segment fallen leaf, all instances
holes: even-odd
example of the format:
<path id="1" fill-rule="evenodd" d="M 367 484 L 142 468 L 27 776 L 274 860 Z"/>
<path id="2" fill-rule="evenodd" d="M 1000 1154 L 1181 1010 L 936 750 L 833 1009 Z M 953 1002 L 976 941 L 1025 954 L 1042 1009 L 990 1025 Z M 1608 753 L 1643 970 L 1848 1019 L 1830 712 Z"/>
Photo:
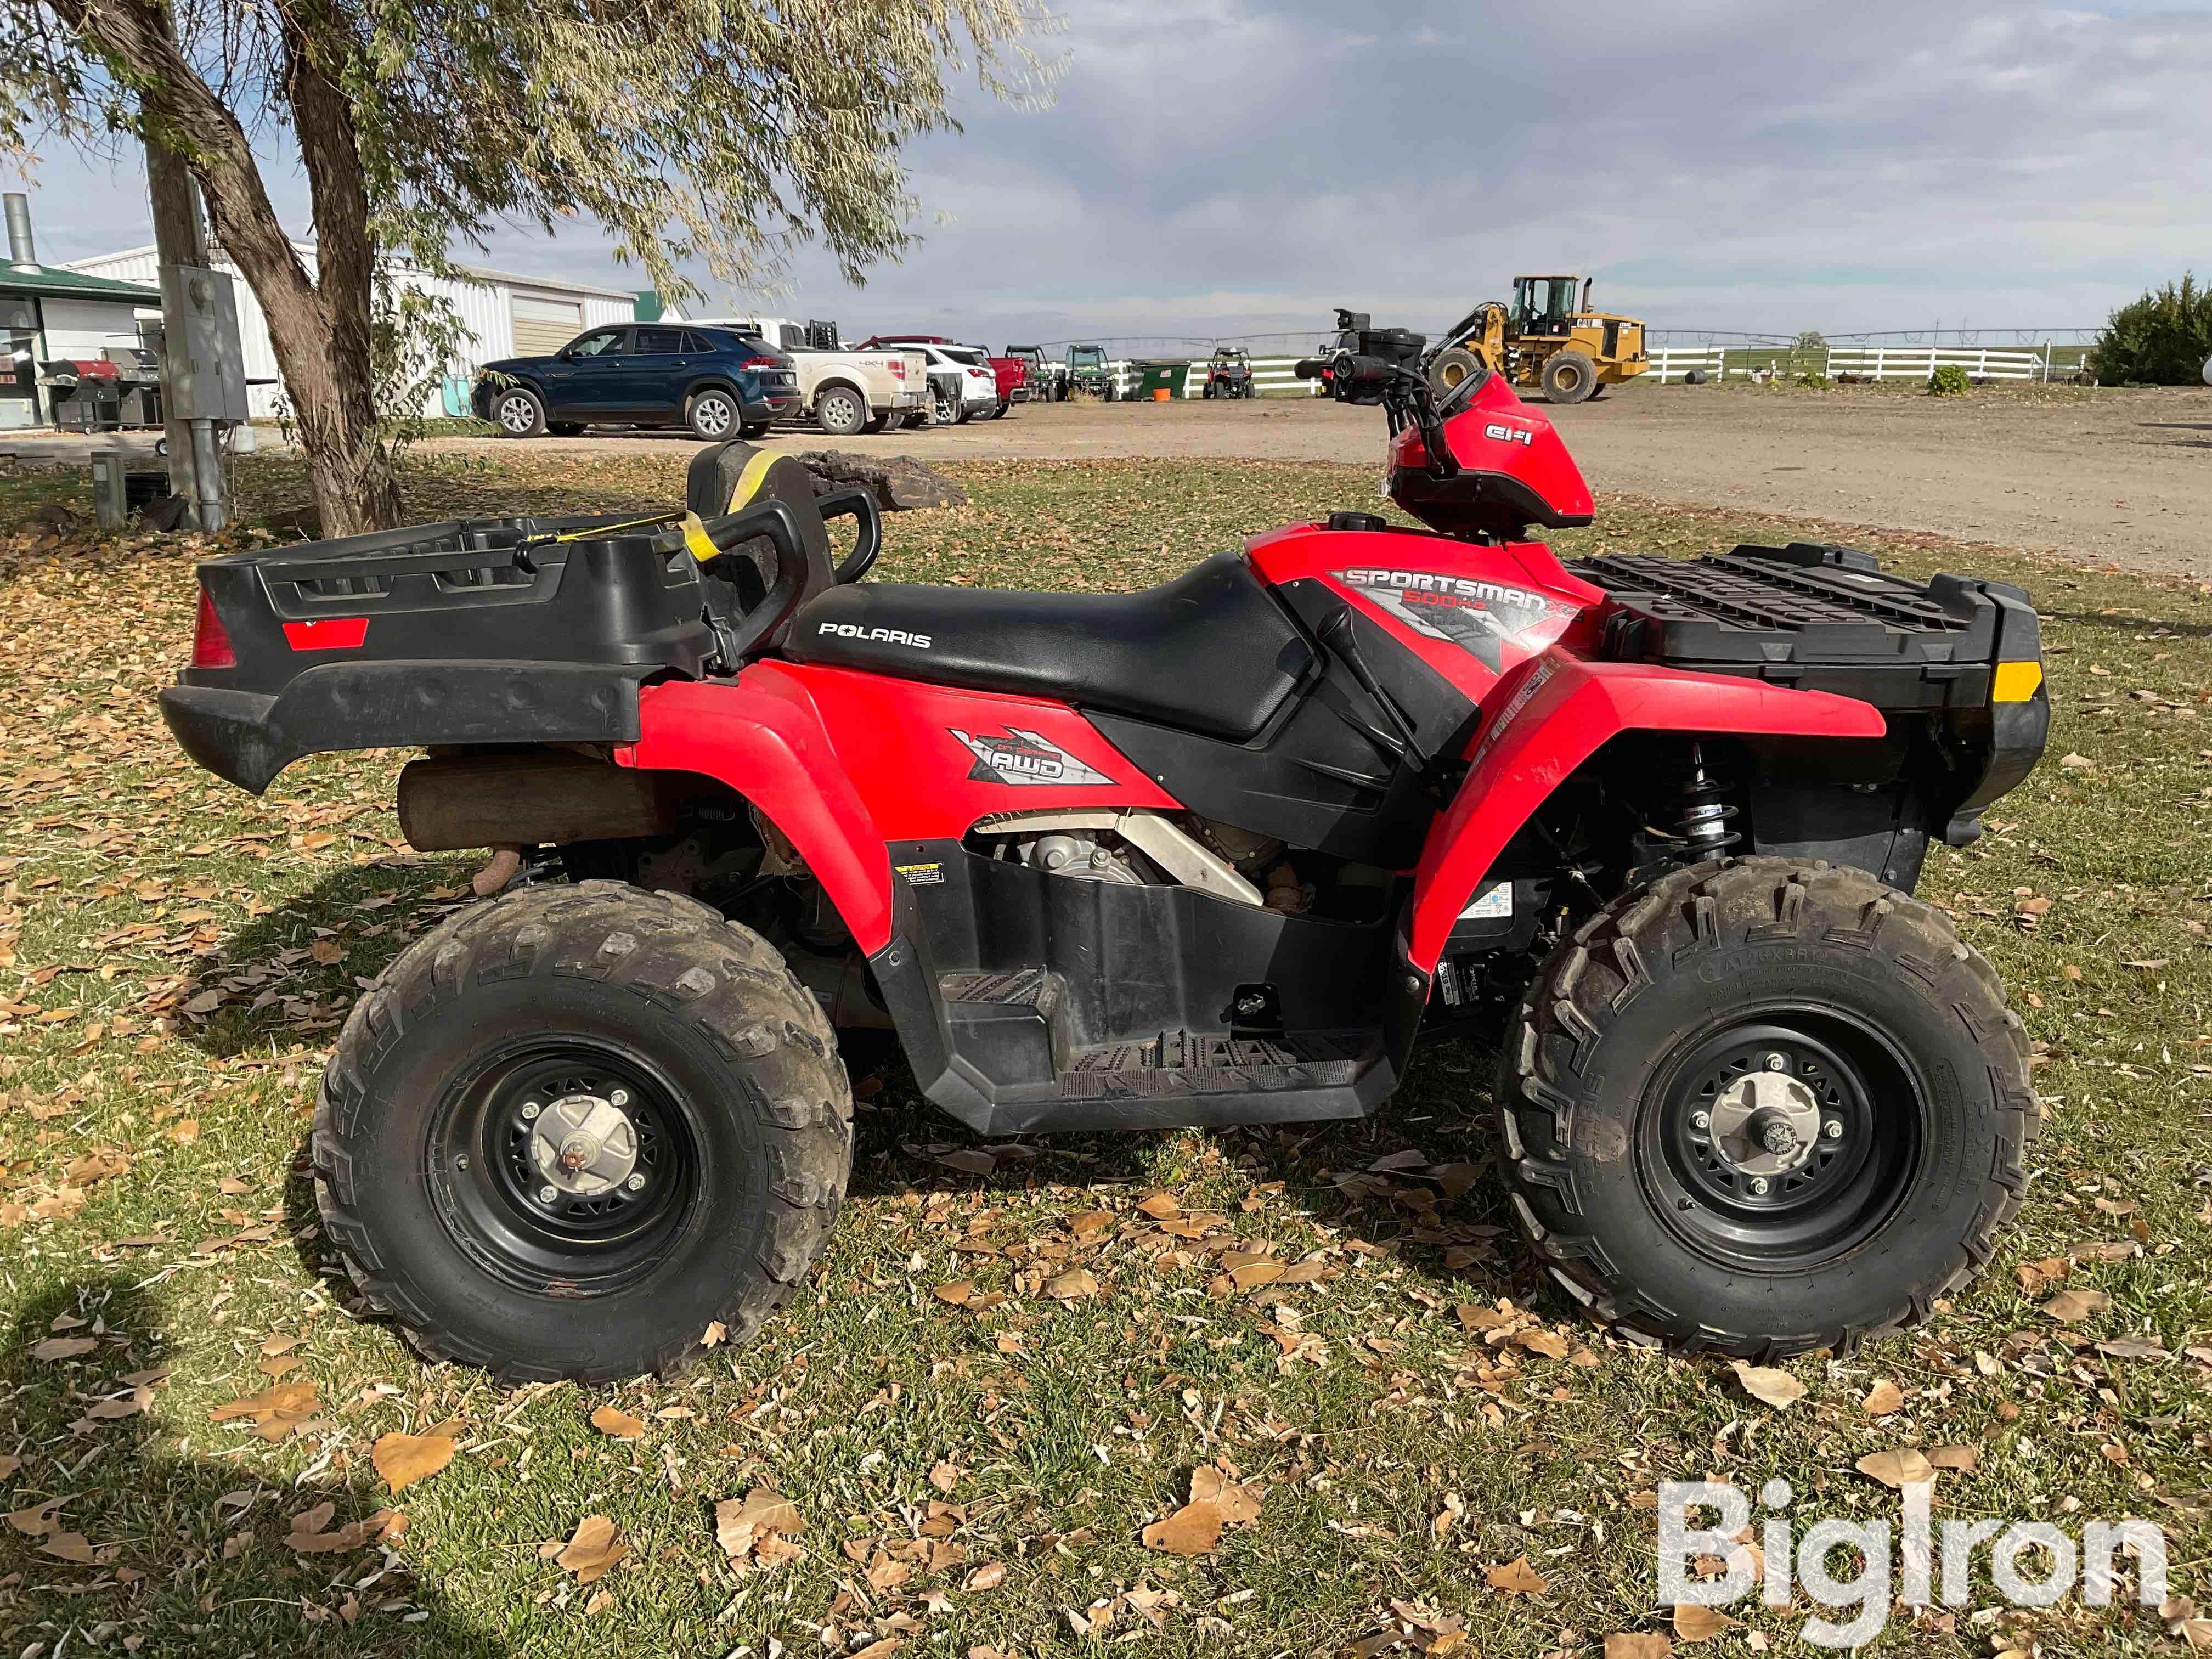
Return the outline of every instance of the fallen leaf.
<path id="1" fill-rule="evenodd" d="M 1548 1590 L 1550 1583 L 1530 1565 L 1525 1554 L 1509 1563 L 1491 1568 L 1486 1575 L 1486 1581 L 1492 1588 L 1510 1595 L 1539 1595 Z"/>
<path id="2" fill-rule="evenodd" d="M 1790 1374 L 1778 1369 L 1752 1366 L 1739 1360 L 1732 1368 L 1741 1384 L 1747 1394 L 1764 1403 L 1778 1409 L 1785 1408 L 1804 1396 L 1807 1387 Z"/>
<path id="3" fill-rule="evenodd" d="M 1905 1399 L 1902 1391 L 1895 1383 L 1887 1379 L 1878 1379 L 1869 1390 L 1862 1403 L 1863 1409 L 1868 1416 L 1881 1417 L 1893 1413 L 1904 1407 Z"/>
<path id="4" fill-rule="evenodd" d="M 50 1337 L 34 1345 L 30 1352 L 33 1359 L 44 1362 L 52 1362 L 74 1358 L 92 1352 L 98 1347 L 98 1339 L 91 1337 Z"/>
<path id="5" fill-rule="evenodd" d="M 1978 1466 L 1978 1449 L 1970 1445 L 1948 1445 L 1931 1449 L 1926 1455 L 1932 1468 L 1972 1474 Z"/>
<path id="6" fill-rule="evenodd" d="M 13 1528 L 26 1536 L 43 1537 L 54 1529 L 58 1511 L 68 1500 L 64 1498 L 57 1498 L 7 1514 L 5 1519 Z"/>
<path id="7" fill-rule="evenodd" d="M 283 1440 L 305 1423 L 312 1419 L 319 1408 L 316 1384 L 312 1380 L 281 1383 L 257 1395 L 235 1400 L 211 1410 L 210 1419 L 217 1423 L 247 1417 L 253 1421 L 261 1437 L 273 1442 Z"/>
<path id="8" fill-rule="evenodd" d="M 1894 1490 L 1934 1479 L 1935 1469 L 1929 1458 L 1917 1449 L 1904 1448 L 1870 1453 L 1858 1460 L 1856 1466 L 1863 1474 Z"/>
<path id="9" fill-rule="evenodd" d="M 580 1584 L 591 1584 L 613 1568 L 628 1553 L 618 1529 L 608 1516 L 595 1513 L 580 1519 L 572 1536 L 553 1558 L 561 1568 L 574 1575 Z"/>
<path id="10" fill-rule="evenodd" d="M 641 1419 L 611 1405 L 604 1405 L 593 1411 L 589 1420 L 592 1425 L 611 1437 L 620 1439 L 633 1439 L 644 1435 L 647 1425 Z"/>
<path id="11" fill-rule="evenodd" d="M 2134 1360 L 2162 1360 L 2171 1358 L 2172 1354 L 2154 1339 L 2125 1337 L 2099 1342 L 2096 1346 L 2096 1352 L 2111 1358 Z"/>
<path id="12" fill-rule="evenodd" d="M 1663 1632 L 1650 1633 L 1617 1633 L 1607 1635 L 1604 1641 L 1603 1659 L 1668 1659 L 1673 1651 L 1672 1639 Z"/>
<path id="13" fill-rule="evenodd" d="M 1192 1503 L 1213 1503 L 1225 1525 L 1242 1525 L 1259 1520 L 1266 1488 L 1258 1480 L 1239 1484 L 1227 1471 L 1214 1464 L 1200 1465 L 1192 1474 L 1189 1496 Z"/>
<path id="14" fill-rule="evenodd" d="M 91 1565 L 95 1562 L 95 1555 L 84 1534 L 73 1532 L 60 1532 L 49 1536 L 39 1546 L 40 1552 L 75 1564 Z"/>
<path id="15" fill-rule="evenodd" d="M 706 1326 L 701 1340 L 702 1348 L 711 1350 L 717 1347 L 727 1340 L 727 1328 L 722 1321 L 712 1321 Z"/>
<path id="16" fill-rule="evenodd" d="M 973 1570 L 963 1582 L 963 1589 L 971 1592 L 987 1591 L 1000 1587 L 1006 1577 L 1006 1569 L 1002 1563 L 992 1562 L 979 1565 Z"/>
<path id="17" fill-rule="evenodd" d="M 1223 1527 L 1223 1515 L 1217 1505 L 1210 1502 L 1194 1502 L 1183 1506 L 1170 1516 L 1144 1528 L 1140 1539 L 1146 1548 L 1188 1557 L 1211 1553 L 1217 1547 Z"/>
<path id="18" fill-rule="evenodd" d="M 380 1437 L 373 1445 L 371 1457 L 374 1467 L 394 1496 L 408 1486 L 437 1473 L 451 1462 L 456 1452 L 456 1443 L 450 1435 L 434 1433 L 416 1436 L 393 1432 Z"/>
<path id="19" fill-rule="evenodd" d="M 933 1292 L 939 1300 L 956 1306 L 966 1305 L 975 1296 L 975 1286 L 971 1281 L 962 1279 L 936 1285 Z"/>
<path id="20" fill-rule="evenodd" d="M 1181 1213 L 1181 1206 L 1173 1194 L 1162 1188 L 1150 1194 L 1136 1206 L 1139 1212 L 1158 1220 L 1172 1219 Z"/>
<path id="21" fill-rule="evenodd" d="M 1088 1270 L 1074 1269 L 1059 1275 L 1045 1285 L 1045 1293 L 1054 1300 L 1070 1301 L 1096 1296 L 1101 1291 L 1098 1281 Z"/>
<path id="22" fill-rule="evenodd" d="M 2075 1322 L 2109 1306 L 2109 1299 L 2104 1292 L 2094 1290 L 2069 1289 L 2059 1292 L 2043 1304 L 2040 1310 L 2047 1316 L 2060 1322 Z"/>
<path id="23" fill-rule="evenodd" d="M 1738 1626 L 1740 1621 L 1711 1607 L 1696 1603 L 1681 1603 L 1673 1608 L 1673 1625 L 1674 1636 L 1686 1642 L 1703 1642 Z"/>

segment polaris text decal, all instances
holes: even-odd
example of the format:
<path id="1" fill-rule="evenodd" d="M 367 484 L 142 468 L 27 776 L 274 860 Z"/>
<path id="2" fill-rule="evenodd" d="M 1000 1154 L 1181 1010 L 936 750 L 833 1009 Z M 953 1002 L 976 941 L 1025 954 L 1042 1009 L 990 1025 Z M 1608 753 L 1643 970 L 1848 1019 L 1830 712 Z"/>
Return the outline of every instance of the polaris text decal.
<path id="1" fill-rule="evenodd" d="M 1364 593 L 1418 632 L 1463 647 L 1494 674 L 1504 670 L 1503 647 L 1509 643 L 1525 653 L 1539 651 L 1559 635 L 1574 613 L 1574 607 L 1529 590 L 1438 572 L 1382 568 L 1352 568 L 1333 573 L 1337 580 Z"/>
<path id="2" fill-rule="evenodd" d="M 969 781 L 1019 786 L 1112 785 L 1115 781 L 1040 735 L 1008 726 L 1005 733 L 969 733 L 957 728 L 946 728 L 975 757 L 975 765 L 967 775 Z"/>
<path id="3" fill-rule="evenodd" d="M 875 641 L 907 646 L 926 651 L 931 647 L 931 635 L 903 630 L 878 627 L 871 628 L 852 623 L 823 623 L 817 628 L 817 635 L 836 637 L 860 641 Z"/>

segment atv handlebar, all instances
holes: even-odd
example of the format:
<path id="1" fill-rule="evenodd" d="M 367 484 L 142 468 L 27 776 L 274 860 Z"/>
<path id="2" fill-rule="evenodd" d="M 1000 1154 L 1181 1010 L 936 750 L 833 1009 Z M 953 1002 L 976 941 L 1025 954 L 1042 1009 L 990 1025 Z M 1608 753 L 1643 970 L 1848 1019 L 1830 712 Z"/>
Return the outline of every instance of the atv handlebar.
<path id="1" fill-rule="evenodd" d="M 860 580 L 875 563 L 882 546 L 882 515 L 872 491 L 862 487 L 831 492 L 818 498 L 817 507 L 824 519 L 846 516 L 855 518 L 857 526 L 855 548 L 836 567 L 835 576 L 838 586 Z"/>
<path id="2" fill-rule="evenodd" d="M 714 556 L 726 556 L 747 542 L 765 538 L 772 545 L 776 556 L 776 576 L 760 602 L 733 623 L 717 625 L 728 670 L 734 672 L 750 653 L 786 622 L 805 594 L 808 568 L 797 517 L 787 503 L 771 499 L 701 524 L 698 529 L 712 544 Z M 723 574 L 721 556 L 700 562 L 703 572 Z"/>
<path id="3" fill-rule="evenodd" d="M 1441 479 L 1456 476 L 1462 471 L 1444 433 L 1437 402 L 1425 374 L 1418 368 L 1387 357 L 1343 350 L 1327 357 L 1299 360 L 1293 372 L 1305 380 L 1328 376 L 1330 394 L 1341 402 L 1382 404 L 1392 437 L 1410 424 L 1420 431 L 1430 474 Z"/>

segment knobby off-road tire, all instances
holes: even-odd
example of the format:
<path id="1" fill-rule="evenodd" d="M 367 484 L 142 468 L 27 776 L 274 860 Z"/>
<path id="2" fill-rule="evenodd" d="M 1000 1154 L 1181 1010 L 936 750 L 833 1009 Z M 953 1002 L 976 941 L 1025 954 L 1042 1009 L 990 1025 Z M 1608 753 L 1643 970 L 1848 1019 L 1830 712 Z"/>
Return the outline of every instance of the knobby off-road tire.
<path id="1" fill-rule="evenodd" d="M 851 1156 L 850 1088 L 822 1009 L 766 942 L 695 900 L 606 881 L 528 889 L 465 910 L 398 957 L 351 1012 L 325 1073 L 312 1130 L 317 1195 L 324 1226 L 374 1311 L 391 1314 L 424 1355 L 483 1367 L 502 1379 L 603 1381 L 681 1368 L 715 1322 L 739 1345 L 793 1293 L 828 1240 L 847 1186 Z M 549 1168 L 535 1136 L 550 1124 L 568 1140 Z M 597 1171 L 614 1178 L 607 1194 L 575 1193 Z M 572 1146 L 593 1156 L 580 1175 L 565 1162 Z M 620 1104 L 627 1130 L 601 1109 Z"/>
<path id="2" fill-rule="evenodd" d="M 1497 1096 L 1516 1218 L 1553 1279 L 1575 1299 L 1632 1340 L 1759 1360 L 1825 1347 L 1841 1352 L 1928 1313 L 1989 1261 L 1993 1233 L 2017 1211 L 2026 1184 L 2022 1158 L 2039 1121 L 2024 1032 L 1987 960 L 1960 941 L 1942 914 L 1855 869 L 1761 858 L 1707 863 L 1668 875 L 1594 916 L 1549 958 L 1509 1028 Z M 1810 1134 L 1814 1149 L 1798 1169 L 1761 1176 L 1760 1111 Z M 1720 1126 L 1756 1104 L 1736 1138 Z"/>

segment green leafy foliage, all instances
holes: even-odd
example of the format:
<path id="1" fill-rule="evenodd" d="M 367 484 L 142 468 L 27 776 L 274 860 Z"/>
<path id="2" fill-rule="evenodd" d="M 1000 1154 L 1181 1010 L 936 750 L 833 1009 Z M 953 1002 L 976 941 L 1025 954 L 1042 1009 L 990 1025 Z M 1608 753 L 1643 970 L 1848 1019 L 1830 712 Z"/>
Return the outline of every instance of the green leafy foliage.
<path id="1" fill-rule="evenodd" d="M 1971 381 L 1965 367 L 1955 363 L 1939 364 L 1930 374 L 1927 386 L 1928 394 L 1938 397 L 1965 396 L 1971 389 Z"/>
<path id="2" fill-rule="evenodd" d="M 2201 287 L 2189 272 L 2178 283 L 2169 283 L 2112 313 L 2106 329 L 2094 349 L 2089 363 L 2100 384 L 2113 386 L 2134 383 L 2169 386 L 2198 385 L 2208 359 L 2212 359 L 2212 287 Z"/>

